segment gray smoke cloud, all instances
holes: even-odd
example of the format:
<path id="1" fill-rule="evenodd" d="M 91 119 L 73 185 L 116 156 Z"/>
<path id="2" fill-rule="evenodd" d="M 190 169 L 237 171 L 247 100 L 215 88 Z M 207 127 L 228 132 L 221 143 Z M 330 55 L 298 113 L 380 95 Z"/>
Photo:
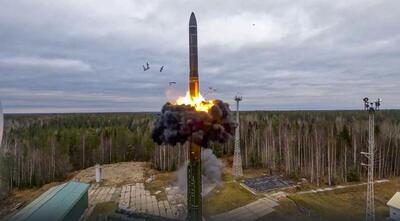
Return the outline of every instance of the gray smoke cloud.
<path id="1" fill-rule="evenodd" d="M 216 157 L 211 149 L 205 149 L 203 148 L 201 153 L 202 173 L 202 196 L 206 196 L 213 188 L 222 184 L 222 179 L 223 163 Z M 187 188 L 187 164 L 183 165 L 177 172 L 177 184 L 182 192 L 186 194 Z"/>
<path id="2" fill-rule="evenodd" d="M 236 123 L 232 115 L 228 104 L 220 100 L 214 100 L 213 105 L 207 112 L 201 111 L 196 111 L 195 108 L 189 105 L 175 105 L 167 102 L 163 107 L 162 110 L 154 124 L 154 127 L 152 131 L 152 139 L 160 145 L 163 144 L 175 145 L 178 143 L 183 144 L 191 138 L 191 141 L 205 148 L 209 142 L 214 142 L 225 143 L 233 135 L 236 125 Z"/>

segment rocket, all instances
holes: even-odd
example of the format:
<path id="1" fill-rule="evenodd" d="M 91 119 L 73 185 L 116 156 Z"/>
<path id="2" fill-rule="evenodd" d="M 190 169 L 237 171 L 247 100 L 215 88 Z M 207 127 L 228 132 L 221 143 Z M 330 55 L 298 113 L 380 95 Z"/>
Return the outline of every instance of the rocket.
<path id="1" fill-rule="evenodd" d="M 190 64 L 189 83 L 189 88 L 190 96 L 193 97 L 198 97 L 199 95 L 199 86 L 198 65 L 198 59 L 197 38 L 197 23 L 196 18 L 194 13 L 192 12 L 190 17 L 189 24 L 189 59 Z"/>
<path id="2" fill-rule="evenodd" d="M 189 162 L 187 168 L 187 221 L 202 221 L 202 194 L 201 196 L 202 188 L 201 165 L 201 146 L 192 141 L 192 137 L 189 142 L 189 149 L 188 154 Z M 192 11 L 189 22 L 189 58 L 190 62 L 189 85 L 189 90 L 190 96 L 193 100 L 193 97 L 199 97 L 199 88 L 198 65 L 197 38 L 197 24 L 195 16 Z"/>

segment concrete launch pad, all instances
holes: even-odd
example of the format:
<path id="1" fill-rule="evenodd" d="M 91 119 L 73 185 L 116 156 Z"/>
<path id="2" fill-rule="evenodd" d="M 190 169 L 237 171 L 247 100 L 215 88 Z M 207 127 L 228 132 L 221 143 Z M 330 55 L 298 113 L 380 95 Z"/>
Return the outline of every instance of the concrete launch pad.
<path id="1" fill-rule="evenodd" d="M 245 179 L 243 183 L 245 185 L 256 192 L 265 192 L 277 189 L 292 187 L 295 183 L 281 176 L 270 176 L 264 175 L 266 176 L 262 176 L 251 178 Z"/>

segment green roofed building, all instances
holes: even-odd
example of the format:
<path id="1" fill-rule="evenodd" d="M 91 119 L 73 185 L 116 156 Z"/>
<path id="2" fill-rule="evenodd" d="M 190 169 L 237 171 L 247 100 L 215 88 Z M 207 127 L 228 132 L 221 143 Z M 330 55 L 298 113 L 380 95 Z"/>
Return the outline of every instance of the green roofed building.
<path id="1" fill-rule="evenodd" d="M 79 220 L 88 206 L 88 194 L 89 184 L 71 181 L 67 183 L 51 188 L 21 210 L 13 216 L 12 216 L 10 220 L 23 221 L 66 221 Z"/>

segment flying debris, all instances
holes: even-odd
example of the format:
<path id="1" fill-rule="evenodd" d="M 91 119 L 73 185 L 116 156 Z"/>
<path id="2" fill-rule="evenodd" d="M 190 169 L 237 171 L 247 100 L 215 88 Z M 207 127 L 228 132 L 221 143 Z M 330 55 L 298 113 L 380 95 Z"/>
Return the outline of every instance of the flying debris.
<path id="1" fill-rule="evenodd" d="M 160 71 L 161 73 L 163 70 L 164 66 L 161 66 Z"/>
<path id="2" fill-rule="evenodd" d="M 150 69 L 149 63 L 147 61 L 146 66 L 142 65 L 143 66 L 143 70 L 146 71 Z"/>
<path id="3" fill-rule="evenodd" d="M 189 20 L 189 84 L 188 91 L 185 97 L 181 97 L 172 103 L 168 102 L 163 106 L 162 110 L 154 124 L 151 135 L 152 139 L 159 145 L 164 144 L 173 146 L 178 143 L 183 144 L 188 143 L 187 186 L 187 220 L 198 221 L 202 221 L 202 202 L 201 151 L 201 147 L 207 148 L 210 142 L 226 143 L 230 137 L 234 134 L 236 126 L 236 122 L 232 115 L 228 104 L 220 100 L 205 100 L 199 93 L 198 56 L 197 47 L 197 22 L 194 13 L 192 13 Z"/>
<path id="4" fill-rule="evenodd" d="M 204 147 L 211 141 L 224 142 L 228 139 L 229 135 L 233 134 L 233 129 L 236 125 L 230 113 L 229 105 L 219 100 L 197 102 L 202 98 L 199 92 L 198 58 L 197 45 L 197 22 L 194 13 L 192 13 L 189 20 L 189 85 L 188 98 L 190 105 L 184 102 L 179 102 L 179 98 L 176 103 L 166 103 L 163 107 L 161 113 L 154 125 L 152 136 L 153 140 L 159 144 L 167 144 L 174 145 L 178 143 L 182 144 L 188 141 L 193 142 Z M 201 109 L 196 109 L 198 104 Z M 176 83 L 171 81 L 170 85 Z"/>
<path id="5" fill-rule="evenodd" d="M 171 86 L 176 84 L 176 82 L 174 81 L 170 81 L 172 82 L 169 82 L 170 87 Z"/>
<path id="6" fill-rule="evenodd" d="M 208 87 L 207 91 L 205 92 L 205 96 L 209 95 L 217 91 L 218 90 L 212 87 Z"/>

